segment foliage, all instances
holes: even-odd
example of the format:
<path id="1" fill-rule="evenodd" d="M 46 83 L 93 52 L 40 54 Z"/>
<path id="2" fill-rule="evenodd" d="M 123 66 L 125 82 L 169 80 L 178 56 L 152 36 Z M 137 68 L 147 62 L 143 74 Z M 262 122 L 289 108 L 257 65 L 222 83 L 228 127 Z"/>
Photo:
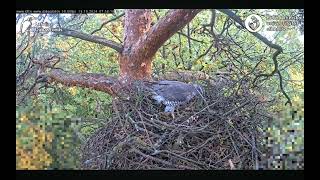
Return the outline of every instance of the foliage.
<path id="1" fill-rule="evenodd" d="M 17 169 L 76 169 L 79 165 L 79 151 L 83 142 L 98 128 L 108 120 L 112 113 L 111 97 L 104 93 L 77 87 L 64 87 L 60 84 L 46 85 L 42 83 L 35 84 L 38 66 L 31 63 L 31 59 L 45 59 L 53 55 L 58 55 L 63 58 L 56 67 L 72 72 L 102 73 L 106 75 L 116 76 L 119 72 L 118 59 L 118 54 L 113 50 L 104 46 L 65 36 L 58 36 L 52 33 L 26 31 L 29 24 L 48 21 L 52 25 L 56 25 L 59 18 L 61 26 L 90 34 L 103 23 L 121 14 L 124 10 L 116 10 L 114 14 L 63 15 L 45 14 L 38 15 L 26 14 L 16 15 L 16 43 L 16 82 L 17 86 L 16 93 L 17 108 L 16 123 L 16 143 Z M 259 74 L 272 72 L 274 68 L 272 57 L 274 50 L 266 45 L 236 23 L 226 15 L 216 10 L 215 29 L 219 34 L 215 35 L 211 32 L 212 10 L 203 10 L 185 27 L 173 36 L 158 50 L 153 62 L 153 72 L 156 77 L 171 71 L 202 71 L 213 77 L 219 72 L 230 72 L 233 80 L 247 80 L 251 82 Z M 286 99 L 281 91 L 279 78 L 277 74 L 258 84 L 258 88 L 251 89 L 260 93 L 268 101 L 274 101 L 275 105 L 269 109 L 274 115 L 274 123 L 268 124 L 267 135 L 275 144 L 273 152 L 278 155 L 300 153 L 294 157 L 302 156 L 304 141 L 303 137 L 304 107 L 304 42 L 298 38 L 303 32 L 303 25 L 274 33 L 260 32 L 266 37 L 283 48 L 283 52 L 277 57 L 280 72 L 283 79 L 283 88 L 291 99 L 293 106 L 285 105 Z M 123 17 L 110 22 L 94 34 L 120 43 L 123 41 Z M 283 16 L 293 16 L 302 11 L 285 9 L 277 10 L 250 10 L 243 9 L 234 11 L 242 19 L 252 13 L 260 14 L 265 21 L 268 14 Z M 154 22 L 166 14 L 168 10 L 152 10 L 152 17 Z M 280 168 L 288 169 L 297 168 L 287 165 Z M 241 86 L 241 81 L 236 85 Z"/>

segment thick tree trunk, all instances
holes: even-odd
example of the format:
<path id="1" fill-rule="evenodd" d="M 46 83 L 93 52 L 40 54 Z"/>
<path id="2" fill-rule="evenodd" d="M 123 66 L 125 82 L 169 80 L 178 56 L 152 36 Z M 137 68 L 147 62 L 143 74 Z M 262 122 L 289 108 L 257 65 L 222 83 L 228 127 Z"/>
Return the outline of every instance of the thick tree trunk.
<path id="1" fill-rule="evenodd" d="M 169 10 L 167 14 L 159 20 L 156 24 L 151 27 L 152 18 L 150 9 L 129 9 L 125 11 L 124 34 L 124 41 L 123 45 L 114 42 L 97 36 L 76 31 L 75 30 L 63 29 L 63 31 L 57 33 L 63 35 L 78 38 L 95 43 L 98 43 L 114 49 L 119 53 L 119 61 L 120 73 L 118 79 L 107 77 L 100 74 L 69 74 L 59 70 L 54 70 L 47 75 L 52 81 L 56 81 L 68 86 L 77 86 L 90 88 L 106 92 L 112 95 L 117 95 L 119 91 L 135 80 L 151 80 L 152 70 L 152 60 L 157 51 L 169 38 L 193 19 L 201 10 L 193 9 L 189 9 Z"/>
<path id="2" fill-rule="evenodd" d="M 160 20 L 151 29 L 150 26 L 152 21 L 151 16 L 151 10 L 126 10 L 125 15 L 125 32 L 124 48 L 122 52 L 119 60 L 120 64 L 120 79 L 125 83 L 129 80 L 151 79 L 152 69 L 152 60 L 154 56 L 157 51 L 163 44 L 167 40 L 175 33 L 182 28 L 194 18 L 196 14 L 202 10 L 170 10 L 167 15 Z"/>
<path id="3" fill-rule="evenodd" d="M 132 52 L 132 48 L 143 35 L 148 31 L 149 31 L 152 20 L 151 17 L 151 10 L 146 10 L 142 9 L 136 10 L 128 9 L 130 10 L 125 10 L 125 16 L 124 39 L 124 48 L 120 56 L 119 62 L 120 68 L 120 80 L 143 79 L 151 79 L 151 75 L 152 71 L 151 63 L 152 59 L 143 57 L 143 54 L 141 53 L 138 54 L 134 52 Z"/>
<path id="4" fill-rule="evenodd" d="M 120 75 L 119 79 L 122 80 L 126 80 L 123 82 L 126 82 L 128 80 L 138 80 L 147 79 L 145 80 L 151 79 L 152 69 L 152 59 L 141 59 L 143 58 L 139 55 L 121 55 L 120 58 Z M 137 64 L 138 63 L 134 63 L 138 61 L 141 61 L 141 63 Z"/>

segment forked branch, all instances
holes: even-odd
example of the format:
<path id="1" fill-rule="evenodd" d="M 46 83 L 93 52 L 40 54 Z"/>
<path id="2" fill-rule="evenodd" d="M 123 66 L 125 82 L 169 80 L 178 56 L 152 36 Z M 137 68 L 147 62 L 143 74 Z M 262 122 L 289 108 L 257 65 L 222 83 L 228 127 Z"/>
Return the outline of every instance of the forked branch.
<path id="1" fill-rule="evenodd" d="M 117 79 L 113 77 L 106 77 L 106 76 L 102 74 L 92 73 L 82 73 L 74 74 L 68 73 L 60 69 L 52 69 L 52 71 L 46 76 L 48 76 L 50 81 L 54 81 L 62 84 L 68 86 L 75 86 L 94 89 L 95 90 L 105 92 L 111 95 L 115 95 L 116 93 L 115 86 L 117 83 Z"/>
<path id="2" fill-rule="evenodd" d="M 57 34 L 74 37 L 77 38 L 87 41 L 103 45 L 111 48 L 115 50 L 120 53 L 122 52 L 123 48 L 124 47 L 120 44 L 111 40 L 108 40 L 102 37 L 101 37 L 94 35 L 88 34 L 81 32 L 73 30 L 62 28 L 62 31 L 56 31 Z"/>

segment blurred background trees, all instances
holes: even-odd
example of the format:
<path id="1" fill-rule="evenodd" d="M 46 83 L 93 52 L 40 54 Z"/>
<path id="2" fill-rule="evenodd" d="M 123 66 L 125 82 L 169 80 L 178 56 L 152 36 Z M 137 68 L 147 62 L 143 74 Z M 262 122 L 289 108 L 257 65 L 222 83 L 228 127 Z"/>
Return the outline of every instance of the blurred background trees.
<path id="1" fill-rule="evenodd" d="M 59 60 L 55 67 L 73 73 L 102 73 L 108 76 L 115 76 L 119 74 L 118 55 L 116 51 L 102 45 L 66 36 L 59 35 L 48 30 L 61 27 L 96 35 L 123 44 L 124 10 L 119 9 L 110 14 L 16 14 L 16 21 L 16 165 L 17 169 L 79 169 L 79 148 L 93 132 L 107 121 L 112 109 L 112 99 L 110 95 L 98 91 L 76 87 L 67 87 L 57 83 L 47 83 L 38 77 L 41 67 L 32 60 L 36 59 L 49 60 L 57 56 Z M 266 31 L 264 26 L 259 33 L 273 43 L 281 46 L 283 51 L 277 57 L 278 73 L 254 80 L 260 74 L 269 74 L 273 72 L 275 65 L 273 58 L 274 49 L 270 47 L 249 32 L 223 11 L 215 10 L 203 10 L 185 27 L 173 35 L 157 52 L 152 63 L 153 69 L 153 77 L 162 77 L 171 72 L 184 71 L 203 72 L 211 77 L 227 72 L 234 79 L 238 79 L 240 87 L 245 80 L 256 84 L 251 88 L 262 93 L 265 101 L 272 101 L 276 104 L 269 109 L 274 115 L 274 120 L 268 124 L 266 131 L 266 146 L 272 149 L 274 160 L 270 160 L 273 168 L 288 169 L 298 169 L 303 167 L 294 165 L 293 161 L 303 161 L 304 151 L 304 44 L 303 36 L 304 30 L 303 10 L 248 10 L 231 10 L 234 14 L 244 20 L 249 14 L 258 14 L 266 21 L 269 15 L 297 18 L 297 23 L 282 31 Z M 165 16 L 168 10 L 152 10 L 152 21 L 156 23 L 161 17 Z"/>

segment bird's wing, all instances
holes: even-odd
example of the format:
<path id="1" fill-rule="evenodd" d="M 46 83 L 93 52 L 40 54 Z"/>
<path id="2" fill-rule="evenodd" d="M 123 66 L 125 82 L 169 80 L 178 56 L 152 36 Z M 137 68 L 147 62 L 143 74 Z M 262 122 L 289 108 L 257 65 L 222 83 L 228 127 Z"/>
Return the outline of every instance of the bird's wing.
<path id="1" fill-rule="evenodd" d="M 176 84 L 158 84 L 160 85 L 156 85 L 154 89 L 157 94 L 164 97 L 166 100 L 173 101 L 186 101 L 186 97 L 191 94 L 189 87 L 189 86 L 182 85 Z"/>
<path id="2" fill-rule="evenodd" d="M 172 81 L 165 80 L 161 81 L 157 82 L 159 83 L 153 84 L 153 89 L 156 90 L 166 88 L 172 87 L 183 86 L 181 87 L 188 85 L 188 84 L 182 82 L 176 81 Z"/>

